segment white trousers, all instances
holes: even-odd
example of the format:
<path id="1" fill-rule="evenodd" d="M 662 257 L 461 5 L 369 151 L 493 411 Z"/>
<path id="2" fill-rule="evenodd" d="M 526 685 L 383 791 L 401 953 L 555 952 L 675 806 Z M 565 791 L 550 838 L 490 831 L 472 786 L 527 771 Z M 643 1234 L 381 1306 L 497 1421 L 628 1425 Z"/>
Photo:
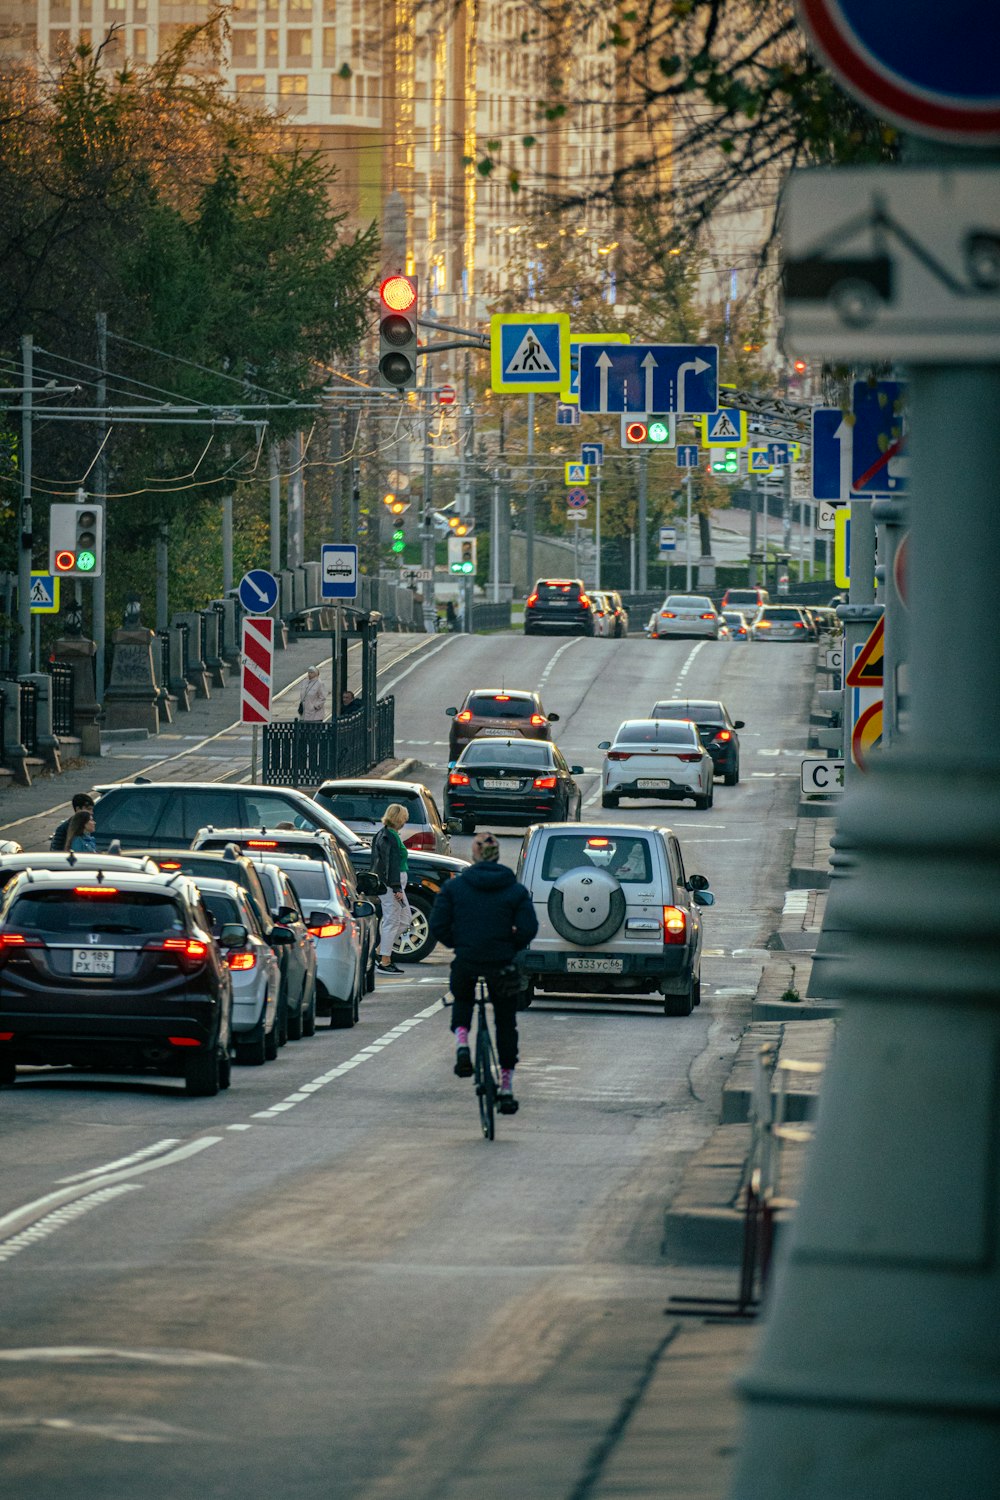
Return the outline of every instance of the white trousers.
<path id="1" fill-rule="evenodd" d="M 396 894 L 390 890 L 380 895 L 381 915 L 379 950 L 381 956 L 391 958 L 396 941 L 409 927 L 413 914 L 405 895 L 405 889 L 407 882 L 407 873 L 403 871 L 400 878 L 403 889 L 403 901 L 398 900 Z"/>

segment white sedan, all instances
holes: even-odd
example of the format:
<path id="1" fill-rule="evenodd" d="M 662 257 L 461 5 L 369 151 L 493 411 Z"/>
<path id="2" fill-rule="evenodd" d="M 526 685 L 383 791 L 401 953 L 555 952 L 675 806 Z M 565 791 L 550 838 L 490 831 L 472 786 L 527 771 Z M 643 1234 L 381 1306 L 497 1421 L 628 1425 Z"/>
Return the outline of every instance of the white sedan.
<path id="1" fill-rule="evenodd" d="M 655 638 L 697 637 L 719 639 L 722 620 L 710 597 L 684 594 L 668 596 L 654 618 L 651 635 Z"/>
<path id="2" fill-rule="evenodd" d="M 606 752 L 602 772 L 602 808 L 617 808 L 621 797 L 652 799 L 659 801 L 690 798 L 700 810 L 711 808 L 714 798 L 714 771 L 711 757 L 700 740 L 696 726 L 688 720 L 658 719 L 627 720 L 621 724 L 613 742 L 603 741 L 598 747 Z"/>
<path id="3" fill-rule="evenodd" d="M 280 857 L 276 860 L 286 872 L 305 915 L 307 926 L 315 944 L 317 959 L 316 982 L 318 1009 L 330 1009 L 330 1027 L 350 1029 L 357 1023 L 364 990 L 363 937 L 358 918 L 374 915 L 374 907 L 367 901 L 356 902 L 353 914 L 347 907 L 339 890 L 336 873 L 326 861 Z"/>

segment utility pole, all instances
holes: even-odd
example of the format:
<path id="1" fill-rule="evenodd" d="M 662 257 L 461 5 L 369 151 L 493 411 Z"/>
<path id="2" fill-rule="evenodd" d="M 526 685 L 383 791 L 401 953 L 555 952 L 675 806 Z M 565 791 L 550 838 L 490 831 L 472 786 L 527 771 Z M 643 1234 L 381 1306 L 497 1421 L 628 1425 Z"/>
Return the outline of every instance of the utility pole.
<path id="1" fill-rule="evenodd" d="M 693 562 L 692 543 L 692 475 L 689 467 L 685 475 L 686 492 L 686 589 L 689 593 L 692 588 L 692 566 Z"/>
<path id="2" fill-rule="evenodd" d="M 94 467 L 94 482 L 98 503 L 104 508 L 104 525 L 101 529 L 102 539 L 102 555 L 99 559 L 97 573 L 92 582 L 92 629 L 96 647 L 95 660 L 95 684 L 97 702 L 103 702 L 105 685 L 106 619 L 106 568 L 110 519 L 108 497 L 108 467 L 106 453 L 106 440 L 109 430 L 102 421 L 97 426 L 99 454 Z M 96 387 L 96 405 L 102 409 L 107 405 L 106 374 L 107 362 L 107 313 L 98 311 L 96 318 L 98 376 Z"/>
<path id="3" fill-rule="evenodd" d="M 268 450 L 269 487 L 270 572 L 277 577 L 281 568 L 281 489 L 280 466 L 280 446 L 278 442 L 271 440 Z"/>
<path id="4" fill-rule="evenodd" d="M 167 521 L 159 521 L 155 546 L 156 603 L 155 614 L 157 631 L 168 629 L 169 619 L 168 571 L 169 563 L 169 527 Z"/>
<path id="5" fill-rule="evenodd" d="M 535 443 L 535 392 L 529 392 L 527 396 L 527 452 L 528 484 L 525 511 L 525 563 L 526 587 L 529 592 L 532 588 L 534 581 L 534 537 L 535 515 L 534 463 Z"/>
<path id="6" fill-rule="evenodd" d="M 637 540 L 638 554 L 638 589 L 640 593 L 646 593 L 648 586 L 647 569 L 648 555 L 648 453 L 644 450 L 639 452 Z"/>
<path id="7" fill-rule="evenodd" d="M 750 507 L 749 552 L 748 582 L 750 586 L 757 586 L 758 582 L 757 564 L 754 560 L 757 550 L 758 495 L 756 474 L 751 473 L 749 485 L 750 495 Z"/>
<path id="8" fill-rule="evenodd" d="M 234 585 L 233 530 L 233 497 L 231 493 L 222 497 L 222 541 L 223 563 L 223 595 L 227 597 Z"/>
<path id="9" fill-rule="evenodd" d="M 595 588 L 599 590 L 601 586 L 601 559 L 602 545 L 601 522 L 601 483 L 602 465 L 597 465 L 595 476 L 595 537 L 596 547 Z"/>
<path id="10" fill-rule="evenodd" d="M 421 526 L 422 536 L 422 567 L 431 574 L 423 586 L 423 609 L 425 632 L 435 634 L 437 623 L 436 598 L 434 573 L 435 561 L 435 537 L 432 510 L 432 452 L 430 441 L 432 386 L 431 361 L 428 357 L 425 361 L 423 428 L 423 485 Z"/>
<path id="11" fill-rule="evenodd" d="M 21 473 L 21 496 L 18 538 L 18 621 L 17 672 L 19 677 L 28 675 L 31 667 L 31 620 L 30 597 L 33 536 L 32 501 L 32 400 L 33 378 L 33 340 L 31 335 L 23 335 L 21 341 L 22 365 L 22 422 L 20 459 Z"/>
<path id="12" fill-rule="evenodd" d="M 498 464 L 493 471 L 490 559 L 491 567 L 491 602 L 497 603 L 500 599 L 500 474 Z"/>
<path id="13" fill-rule="evenodd" d="M 288 569 L 294 569 L 302 563 L 302 515 L 303 505 L 302 482 L 302 433 L 296 430 L 291 436 L 289 443 L 289 462 L 288 501 L 286 524 L 287 535 L 286 558 Z"/>

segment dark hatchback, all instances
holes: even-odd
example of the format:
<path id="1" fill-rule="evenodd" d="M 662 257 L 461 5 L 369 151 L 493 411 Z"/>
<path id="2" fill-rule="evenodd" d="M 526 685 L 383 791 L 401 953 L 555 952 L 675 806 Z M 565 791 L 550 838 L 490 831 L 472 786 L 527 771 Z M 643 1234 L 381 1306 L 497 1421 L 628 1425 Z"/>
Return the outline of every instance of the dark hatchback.
<path id="1" fill-rule="evenodd" d="M 212 936 L 211 925 L 197 889 L 190 880 L 116 870 L 81 873 L 27 872 L 10 884 L 0 910 L 0 1083 L 13 1084 L 18 1063 L 182 1075 L 189 1095 L 212 1096 L 229 1085 L 232 999 L 229 971 Z M 245 938 L 245 928 L 223 929 L 220 942 Z"/>
<path id="2" fill-rule="evenodd" d="M 745 721 L 732 719 L 726 706 L 720 700 L 661 700 L 654 705 L 650 717 L 656 719 L 688 720 L 696 725 L 701 741 L 711 757 L 715 774 L 727 785 L 736 785 L 740 779 L 740 745 L 737 731 L 745 726 Z"/>
<path id="3" fill-rule="evenodd" d="M 566 631 L 591 636 L 595 634 L 594 607 L 581 579 L 544 579 L 538 581 L 526 601 L 524 611 L 524 635 Z"/>
<path id="4" fill-rule="evenodd" d="M 546 821 L 579 821 L 582 797 L 574 776 L 584 773 L 581 766 L 570 767 L 556 745 L 499 739 L 471 743 L 448 773 L 445 788 L 446 816 L 461 820 L 463 832 L 473 832 L 478 823 L 509 823 L 523 825 Z"/>

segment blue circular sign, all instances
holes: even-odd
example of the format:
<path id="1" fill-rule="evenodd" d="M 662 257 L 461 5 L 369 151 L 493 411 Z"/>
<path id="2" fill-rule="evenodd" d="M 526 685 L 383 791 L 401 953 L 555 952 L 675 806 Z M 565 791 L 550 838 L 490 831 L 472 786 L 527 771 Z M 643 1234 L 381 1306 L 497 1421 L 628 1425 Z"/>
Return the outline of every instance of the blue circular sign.
<path id="1" fill-rule="evenodd" d="M 278 580 L 268 571 L 261 569 L 251 569 L 243 577 L 238 588 L 238 596 L 243 609 L 249 614 L 266 614 L 273 608 L 278 599 L 279 589 Z"/>
<path id="2" fill-rule="evenodd" d="M 817 51 L 842 83 L 872 111 L 916 134 L 971 145 L 988 145 L 1000 140 L 1000 8 L 975 0 L 953 0 L 946 10 L 931 0 L 909 0 L 905 7 L 874 4 L 871 0 L 798 0 L 799 15 Z"/>

